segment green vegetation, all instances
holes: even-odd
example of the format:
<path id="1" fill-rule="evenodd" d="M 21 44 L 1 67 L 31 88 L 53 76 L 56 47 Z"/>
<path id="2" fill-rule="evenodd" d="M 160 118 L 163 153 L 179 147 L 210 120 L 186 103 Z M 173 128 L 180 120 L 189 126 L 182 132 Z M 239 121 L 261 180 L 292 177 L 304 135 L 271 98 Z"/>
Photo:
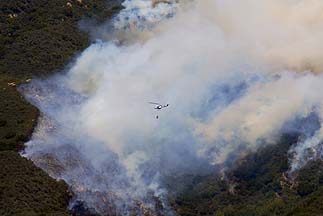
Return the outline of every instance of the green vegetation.
<path id="1" fill-rule="evenodd" d="M 0 151 L 9 150 L 17 151 L 22 149 L 24 145 L 24 142 L 28 141 L 36 122 L 38 115 L 38 111 L 35 107 L 31 106 L 17 90 L 15 86 L 8 86 L 8 81 L 4 80 L 0 80 L 0 99 L 1 97 L 0 106 Z"/>
<path id="2" fill-rule="evenodd" d="M 77 26 L 79 20 L 83 18 L 91 18 L 102 21 L 111 16 L 117 11 L 121 9 L 119 1 L 91 0 L 57 0 L 53 1 L 43 0 L 22 0 L 18 1 L 12 0 L 1 0 L 0 5 L 0 70 L 1 74 L 6 74 L 18 81 L 25 78 L 29 78 L 32 76 L 43 76 L 62 69 L 75 53 L 85 48 L 89 43 L 88 35 L 80 32 Z"/>
<path id="3" fill-rule="evenodd" d="M 275 145 L 265 147 L 254 153 L 251 153 L 242 160 L 232 169 L 227 172 L 225 179 L 221 179 L 219 176 L 187 177 L 195 184 L 190 184 L 188 188 L 175 197 L 172 202 L 179 215 L 192 216 L 204 215 L 221 216 L 263 216 L 280 215 L 293 216 L 291 215 L 308 216 L 323 215 L 323 161 L 318 161 L 312 162 L 302 169 L 293 180 L 286 177 L 286 172 L 288 168 L 288 148 L 297 140 L 297 136 L 288 136 L 282 137 L 281 141 Z"/>
<path id="4" fill-rule="evenodd" d="M 120 1 L 92 0 L 0 0 L 0 165 L 0 215 L 68 215 L 72 214 L 66 208 L 70 196 L 67 185 L 62 181 L 54 180 L 28 160 L 19 156 L 18 151 L 23 149 L 23 145 L 30 137 L 39 114 L 38 110 L 26 101 L 15 88 L 30 78 L 46 76 L 62 69 L 73 57 L 77 53 L 89 45 L 89 36 L 79 31 L 77 27 L 78 21 L 84 18 L 91 18 L 100 22 L 108 18 L 121 9 Z M 187 175 L 174 176 L 170 182 L 177 182 L 174 188 L 180 188 L 180 192 L 172 198 L 172 202 L 178 214 L 187 216 L 210 215 L 238 216 L 281 215 L 292 216 L 323 215 L 323 161 L 318 161 L 310 163 L 298 173 L 293 182 L 284 175 L 288 168 L 287 152 L 291 144 L 295 142 L 298 136 L 284 136 L 277 145 L 268 146 L 250 154 L 237 163 L 235 167 L 227 171 L 225 180 L 216 175 L 201 176 Z M 81 206 L 78 210 L 83 213 L 88 211 Z"/>
<path id="5" fill-rule="evenodd" d="M 0 162 L 1 166 L 0 173 L 0 215 L 19 215 L 23 216 L 30 215 L 70 215 L 66 208 L 69 200 L 68 185 L 62 181 L 57 181 L 49 177 L 45 172 L 38 168 L 30 161 L 24 158 L 12 151 L 2 151 L 0 154 Z"/>
<path id="6" fill-rule="evenodd" d="M 69 195 L 66 183 L 52 179 L 30 161 L 19 156 L 16 152 L 23 149 L 24 143 L 28 141 L 36 124 L 39 113 L 37 109 L 27 102 L 17 90 L 17 86 L 35 77 L 44 77 L 62 69 L 73 57 L 77 52 L 82 50 L 89 45 L 89 38 L 87 34 L 78 30 L 78 22 L 85 17 L 101 22 L 105 20 L 121 9 L 120 2 L 113 0 L 57 0 L 53 1 L 43 0 L 0 0 L 0 7 L 0 165 L 0 215 L 71 215 L 67 210 Z"/>
<path id="7" fill-rule="evenodd" d="M 89 39 L 87 34 L 80 32 L 77 26 L 78 21 L 84 18 L 90 18 L 102 21 L 111 16 L 120 9 L 120 3 L 117 1 L 112 1 L 108 4 L 106 0 L 57 0 L 53 1 L 41 0 L 26 0 L 20 1 L 8 0 L 0 1 L 0 115 L 0 150 L 18 150 L 22 148 L 22 143 L 28 139 L 35 125 L 38 114 L 37 110 L 27 102 L 24 99 L 16 90 L 16 86 L 33 77 L 47 76 L 55 71 L 60 70 L 70 61 L 74 54 L 89 45 Z"/>

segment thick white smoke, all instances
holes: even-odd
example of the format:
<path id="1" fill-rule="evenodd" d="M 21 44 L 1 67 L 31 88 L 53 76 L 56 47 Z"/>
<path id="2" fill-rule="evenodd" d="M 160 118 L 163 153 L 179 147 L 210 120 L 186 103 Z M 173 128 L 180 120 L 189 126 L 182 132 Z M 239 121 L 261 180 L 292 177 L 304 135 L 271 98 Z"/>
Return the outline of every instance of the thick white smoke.
<path id="1" fill-rule="evenodd" d="M 114 20 L 115 29 L 136 37 L 128 41 L 98 41 L 85 50 L 66 74 L 53 77 L 47 80 L 38 80 L 22 88 L 26 96 L 42 111 L 43 115 L 33 138 L 27 145 L 25 155 L 56 178 L 62 178 L 70 184 L 78 199 L 86 201 L 87 205 L 104 214 L 115 211 L 122 215 L 129 215 L 133 211 L 155 210 L 155 196 L 164 201 L 165 191 L 159 183 L 162 177 L 177 171 L 193 172 L 208 170 L 215 164 L 224 164 L 230 156 L 256 149 L 263 144 L 262 140 L 273 141 L 279 136 L 285 124 L 297 118 L 305 118 L 313 113 L 322 118 L 323 110 L 322 104 L 323 76 L 319 73 L 323 68 L 323 45 L 320 40 L 323 36 L 322 0 L 262 0 L 209 0 L 182 2 L 171 1 L 154 4 L 149 0 L 126 0 L 126 8 Z M 293 155 L 291 170 L 296 170 L 310 159 L 319 158 L 323 135 L 321 127 L 315 134 L 296 144 L 291 151 Z M 149 101 L 169 103 L 169 107 L 156 111 Z M 311 148 L 314 153 L 308 156 L 307 150 Z"/>

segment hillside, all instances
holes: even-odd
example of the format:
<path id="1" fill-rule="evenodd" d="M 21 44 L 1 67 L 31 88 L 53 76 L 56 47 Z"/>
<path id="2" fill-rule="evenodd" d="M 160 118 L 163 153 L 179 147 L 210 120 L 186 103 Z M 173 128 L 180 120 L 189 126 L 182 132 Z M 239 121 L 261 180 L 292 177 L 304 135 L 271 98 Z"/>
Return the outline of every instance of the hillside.
<path id="1" fill-rule="evenodd" d="M 233 168 L 228 170 L 224 179 L 217 175 L 209 176 L 181 177 L 187 181 L 190 182 L 184 190 L 179 193 L 173 201 L 179 215 L 192 216 L 202 215 L 231 216 L 237 216 L 241 215 L 252 216 L 264 216 L 279 215 L 290 216 L 295 215 L 299 216 L 322 215 L 323 210 L 322 206 L 323 202 L 323 165 L 322 161 L 312 162 L 300 170 L 295 179 L 288 178 L 286 173 L 288 170 L 288 150 L 291 145 L 296 142 L 298 138 L 298 134 L 291 134 L 283 136 L 277 144 L 263 148 L 255 153 L 251 153 L 242 160 L 238 162 Z"/>
<path id="2" fill-rule="evenodd" d="M 35 77 L 43 77 L 63 69 L 64 65 L 71 60 L 76 53 L 89 45 L 89 38 L 87 34 L 78 30 L 78 21 L 84 18 L 90 18 L 101 22 L 112 16 L 115 12 L 121 10 L 120 2 L 116 1 L 94 0 L 71 1 L 61 0 L 50 1 L 44 0 L 27 0 L 19 1 L 5 0 L 0 2 L 0 134 L 0 160 L 2 165 L 0 169 L 0 203 L 1 215 L 58 215 L 68 215 L 67 207 L 69 196 L 65 182 L 52 180 L 45 172 L 38 168 L 30 161 L 19 156 L 16 152 L 23 149 L 23 145 L 30 137 L 37 120 L 39 113 L 37 109 L 27 102 L 17 90 L 17 86 Z"/>
<path id="3" fill-rule="evenodd" d="M 39 115 L 39 110 L 26 101 L 17 89 L 20 84 L 29 83 L 31 79 L 48 76 L 62 70 L 80 52 L 90 44 L 90 39 L 87 33 L 80 31 L 78 27 L 79 21 L 85 19 L 91 19 L 99 23 L 108 19 L 121 9 L 119 0 L 57 0 L 53 1 L 43 0 L 0 0 L 0 165 L 0 215 L 69 215 L 90 214 L 82 202 L 73 213 L 67 209 L 72 194 L 64 181 L 58 181 L 52 178 L 42 170 L 34 165 L 32 161 L 20 156 L 19 152 L 24 150 L 24 143 L 30 139 Z M 323 215 L 323 162 L 319 160 L 310 162 L 290 178 L 287 173 L 289 166 L 289 148 L 296 143 L 300 135 L 292 133 L 283 135 L 277 143 L 271 145 L 267 145 L 255 152 L 250 152 L 227 169 L 224 176 L 217 173 L 206 175 L 189 175 L 182 173 L 166 178 L 165 183 L 170 193 L 169 197 L 170 203 L 178 215 L 187 216 L 269 216 L 273 215 L 298 216 L 310 216 Z"/>

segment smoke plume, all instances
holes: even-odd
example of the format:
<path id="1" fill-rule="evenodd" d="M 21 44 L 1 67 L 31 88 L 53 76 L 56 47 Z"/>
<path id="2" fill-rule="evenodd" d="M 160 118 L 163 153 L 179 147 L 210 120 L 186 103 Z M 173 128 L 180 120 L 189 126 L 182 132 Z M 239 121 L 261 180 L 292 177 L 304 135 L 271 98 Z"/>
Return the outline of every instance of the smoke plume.
<path id="1" fill-rule="evenodd" d="M 167 192 L 160 182 L 163 177 L 179 171 L 196 173 L 211 170 L 217 165 L 225 165 L 226 161 L 247 151 L 254 151 L 265 143 L 274 143 L 283 131 L 286 124 L 296 119 L 306 118 L 314 113 L 323 124 L 323 77 L 320 73 L 323 69 L 323 14 L 323 2 L 319 0 L 262 0 L 223 0 L 177 1 L 125 0 L 125 8 L 110 23 L 93 29 L 92 35 L 100 38 L 83 52 L 66 72 L 44 80 L 36 80 L 21 88 L 27 98 L 40 109 L 42 115 L 32 139 L 27 145 L 24 155 L 29 158 L 55 178 L 62 178 L 70 185 L 77 199 L 85 201 L 87 206 L 102 214 L 130 215 L 133 211 L 139 214 L 149 211 L 169 215 L 174 214 L 167 205 Z M 319 125 L 311 135 L 306 136 L 292 147 L 291 172 L 295 171 L 311 160 L 321 158 L 322 152 L 323 126 Z M 150 101 L 171 105 L 161 110 L 156 110 Z"/>

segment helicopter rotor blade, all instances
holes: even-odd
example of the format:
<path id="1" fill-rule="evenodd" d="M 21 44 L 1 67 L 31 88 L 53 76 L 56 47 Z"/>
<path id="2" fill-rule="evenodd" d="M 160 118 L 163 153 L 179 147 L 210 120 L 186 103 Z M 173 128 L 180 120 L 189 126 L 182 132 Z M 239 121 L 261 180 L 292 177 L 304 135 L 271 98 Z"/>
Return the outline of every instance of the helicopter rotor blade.
<path id="1" fill-rule="evenodd" d="M 148 102 L 148 103 L 156 105 L 161 105 L 158 103 L 152 102 Z"/>

